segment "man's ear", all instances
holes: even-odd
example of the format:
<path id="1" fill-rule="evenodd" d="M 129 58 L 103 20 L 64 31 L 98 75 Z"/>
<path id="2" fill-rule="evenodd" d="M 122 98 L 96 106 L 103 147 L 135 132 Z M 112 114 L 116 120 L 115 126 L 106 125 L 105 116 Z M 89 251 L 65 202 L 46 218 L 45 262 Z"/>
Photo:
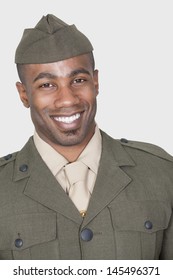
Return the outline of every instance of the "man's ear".
<path id="1" fill-rule="evenodd" d="M 28 98 L 26 91 L 26 89 L 23 83 L 19 82 L 16 82 L 16 86 L 19 93 L 20 98 L 23 104 L 26 108 L 29 108 L 30 106 Z"/>

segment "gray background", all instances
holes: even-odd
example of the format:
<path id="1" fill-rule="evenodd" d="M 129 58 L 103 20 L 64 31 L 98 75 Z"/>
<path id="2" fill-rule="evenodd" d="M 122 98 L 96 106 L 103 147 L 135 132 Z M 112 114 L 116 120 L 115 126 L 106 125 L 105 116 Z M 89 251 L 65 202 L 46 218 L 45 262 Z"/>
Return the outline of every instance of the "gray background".
<path id="1" fill-rule="evenodd" d="M 0 22 L 1 30 L 0 58 L 1 66 L 1 91 L 0 128 L 1 133 L 0 156 L 19 150 L 33 133 L 33 128 L 30 118 L 29 110 L 23 107 L 19 99 L 15 84 L 18 79 L 14 62 L 14 53 L 25 27 L 34 27 L 40 18 L 48 13 L 52 13 L 63 20 L 70 24 L 74 23 L 81 31 L 89 37 L 95 49 L 96 68 L 100 71 L 100 90 L 98 98 L 98 111 L 96 120 L 100 127 L 115 138 L 124 138 L 153 143 L 160 146 L 173 155 L 172 107 L 173 77 L 173 1 L 147 0 L 143 1 L 137 0 L 108 0 L 104 1 L 94 0 L 83 1 L 79 0 L 49 0 L 11 1 L 2 2 Z"/>

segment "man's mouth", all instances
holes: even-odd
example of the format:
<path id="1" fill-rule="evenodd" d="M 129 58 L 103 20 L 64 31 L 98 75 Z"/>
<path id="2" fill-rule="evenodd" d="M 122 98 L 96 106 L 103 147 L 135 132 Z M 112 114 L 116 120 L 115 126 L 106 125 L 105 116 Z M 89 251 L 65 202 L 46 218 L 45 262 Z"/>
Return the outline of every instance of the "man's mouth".
<path id="1" fill-rule="evenodd" d="M 63 116 L 53 117 L 54 120 L 58 122 L 69 124 L 73 123 L 75 121 L 80 118 L 81 114 L 80 113 L 76 113 L 76 114 L 69 116 Z"/>

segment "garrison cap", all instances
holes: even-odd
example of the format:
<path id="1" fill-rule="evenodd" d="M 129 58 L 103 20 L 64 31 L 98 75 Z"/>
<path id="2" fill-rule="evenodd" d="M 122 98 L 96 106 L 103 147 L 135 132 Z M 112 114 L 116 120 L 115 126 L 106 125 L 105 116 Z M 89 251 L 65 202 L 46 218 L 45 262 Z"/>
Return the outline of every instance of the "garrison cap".
<path id="1" fill-rule="evenodd" d="M 36 64 L 49 63 L 67 59 L 76 56 L 91 52 L 93 48 L 88 38 L 82 33 L 77 29 L 75 25 L 69 25 L 53 15 L 49 14 L 47 16 L 43 16 L 35 27 L 36 28 L 25 29 L 23 35 L 19 44 L 16 50 L 15 57 L 15 64 Z"/>

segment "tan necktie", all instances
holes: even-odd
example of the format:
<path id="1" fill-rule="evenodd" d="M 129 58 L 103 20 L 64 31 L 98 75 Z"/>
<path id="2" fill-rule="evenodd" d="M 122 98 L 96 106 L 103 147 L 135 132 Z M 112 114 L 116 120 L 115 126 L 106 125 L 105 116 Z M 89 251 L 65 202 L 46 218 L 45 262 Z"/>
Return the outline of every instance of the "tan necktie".
<path id="1" fill-rule="evenodd" d="M 88 167 L 84 164 L 81 162 L 76 161 L 65 166 L 65 173 L 68 180 L 69 184 L 68 192 L 69 196 L 83 217 L 85 216 L 89 201 L 90 197 L 90 194 L 86 184 L 88 172 Z"/>

